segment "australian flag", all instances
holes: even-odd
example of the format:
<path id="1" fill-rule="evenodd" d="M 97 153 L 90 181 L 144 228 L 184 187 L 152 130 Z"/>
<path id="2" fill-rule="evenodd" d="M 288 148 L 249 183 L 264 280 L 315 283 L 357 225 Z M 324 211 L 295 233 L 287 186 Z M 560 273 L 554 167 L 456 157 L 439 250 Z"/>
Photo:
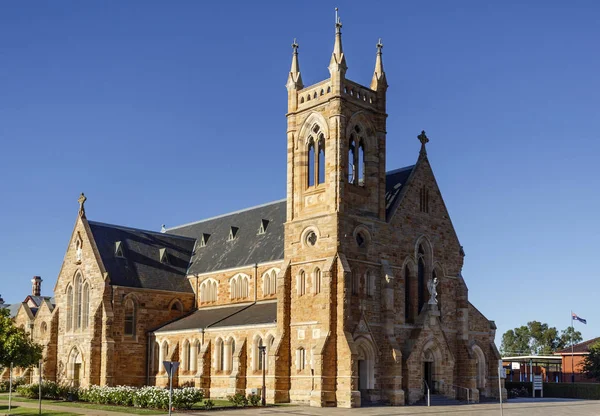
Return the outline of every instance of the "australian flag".
<path id="1" fill-rule="evenodd" d="M 574 313 L 572 313 L 572 319 L 584 323 L 582 324 L 587 324 L 587 320 L 580 317 Z"/>

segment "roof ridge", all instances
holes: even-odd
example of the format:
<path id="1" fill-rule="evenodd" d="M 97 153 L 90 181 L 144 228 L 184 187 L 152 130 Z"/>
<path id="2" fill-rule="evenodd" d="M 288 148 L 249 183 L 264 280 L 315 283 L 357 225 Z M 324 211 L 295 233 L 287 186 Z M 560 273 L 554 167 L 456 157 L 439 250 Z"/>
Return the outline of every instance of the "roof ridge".
<path id="1" fill-rule="evenodd" d="M 225 217 L 256 209 L 283 202 L 287 201 L 287 197 L 279 200 L 273 201 L 250 207 L 235 211 L 219 215 L 204 219 L 188 223 L 183 224 L 178 226 L 167 228 L 166 229 L 167 232 L 173 230 L 209 221 L 216 219 Z"/>
<path id="2" fill-rule="evenodd" d="M 188 240 L 195 240 L 194 238 L 182 236 L 174 234 L 164 233 L 157 231 L 147 230 L 139 228 L 124 226 L 115 224 L 105 223 L 97 221 L 88 221 L 89 224 L 94 225 L 105 226 L 124 230 L 129 231 L 144 232 L 142 233 L 155 234 L 161 236 L 166 236 L 185 239 Z"/>
<path id="3" fill-rule="evenodd" d="M 386 176 L 392 174 L 398 173 L 404 171 L 414 168 L 416 165 L 417 164 L 412 164 L 414 165 L 407 166 L 389 171 L 386 172 Z"/>

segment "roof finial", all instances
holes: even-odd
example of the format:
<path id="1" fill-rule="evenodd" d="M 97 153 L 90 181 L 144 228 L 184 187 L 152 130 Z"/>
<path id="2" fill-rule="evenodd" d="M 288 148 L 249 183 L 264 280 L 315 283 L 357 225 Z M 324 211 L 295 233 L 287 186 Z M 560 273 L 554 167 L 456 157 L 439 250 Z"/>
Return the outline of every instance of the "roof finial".
<path id="1" fill-rule="evenodd" d="M 85 209 L 84 205 L 87 199 L 84 194 L 83 191 L 78 199 L 78 201 L 80 206 L 79 209 L 79 214 L 80 216 L 85 217 Z"/>
<path id="2" fill-rule="evenodd" d="M 342 26 L 341 19 L 338 15 L 338 8 L 335 8 L 335 18 L 336 22 L 335 24 L 336 32 L 335 37 L 334 48 L 329 68 L 330 72 L 342 70 L 345 74 L 347 67 L 344 54 L 343 53 L 341 34 L 341 30 Z"/>
<path id="3" fill-rule="evenodd" d="M 387 83 L 383 67 L 382 54 L 383 43 L 380 37 L 376 45 L 377 51 L 375 68 L 371 84 L 371 89 L 375 90 L 379 90 L 380 88 L 387 89 Z"/>
<path id="4" fill-rule="evenodd" d="M 161 229 L 161 233 L 165 233 L 166 231 L 166 229 L 165 224 L 162 224 Z"/>
<path id="5" fill-rule="evenodd" d="M 292 44 L 293 54 L 291 67 L 290 72 L 286 86 L 289 90 L 289 88 L 302 89 L 303 87 L 300 71 L 298 57 L 298 50 L 299 46 L 295 37 Z"/>
<path id="6" fill-rule="evenodd" d="M 425 155 L 427 154 L 425 145 L 429 142 L 429 138 L 426 135 L 425 131 L 423 129 L 421 133 L 421 134 L 417 136 L 417 137 L 421 143 L 421 146 L 420 155 Z"/>

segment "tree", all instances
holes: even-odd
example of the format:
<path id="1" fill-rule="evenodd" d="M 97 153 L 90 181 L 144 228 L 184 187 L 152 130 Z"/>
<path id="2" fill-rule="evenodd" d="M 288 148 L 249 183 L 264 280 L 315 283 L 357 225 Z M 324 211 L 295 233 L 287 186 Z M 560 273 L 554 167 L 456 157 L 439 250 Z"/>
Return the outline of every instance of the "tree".
<path id="1" fill-rule="evenodd" d="M 31 366 L 37 364 L 42 357 L 42 346 L 33 342 L 23 329 L 16 327 L 10 316 L 8 309 L 2 308 L 0 311 L 0 367 L 9 367 L 12 362 L 15 367 L 22 367 L 26 368 Z"/>
<path id="2" fill-rule="evenodd" d="M 593 378 L 600 382 L 600 341 L 598 341 L 593 344 L 589 346 L 589 355 L 586 356 L 581 364 L 581 368 L 588 378 Z"/>
<path id="3" fill-rule="evenodd" d="M 569 347 L 570 345 L 580 343 L 583 339 L 580 331 L 573 330 L 573 327 L 569 326 L 565 330 L 561 332 L 558 350 L 563 349 Z"/>
<path id="4" fill-rule="evenodd" d="M 550 354 L 571 344 L 571 335 L 574 343 L 580 342 L 582 340 L 580 331 L 573 331 L 570 326 L 559 334 L 558 330 L 554 327 L 549 327 L 548 324 L 537 321 L 530 321 L 526 326 L 522 326 L 508 331 L 503 334 L 500 351 L 503 356 L 526 355 L 543 355 Z"/>

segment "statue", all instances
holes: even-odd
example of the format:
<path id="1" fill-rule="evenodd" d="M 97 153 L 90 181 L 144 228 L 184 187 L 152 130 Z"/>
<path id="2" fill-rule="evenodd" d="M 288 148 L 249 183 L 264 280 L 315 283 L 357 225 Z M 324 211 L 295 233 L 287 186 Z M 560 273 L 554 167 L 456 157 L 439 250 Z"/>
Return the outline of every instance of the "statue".
<path id="1" fill-rule="evenodd" d="M 431 296 L 429 301 L 428 304 L 435 305 L 438 303 L 437 300 L 437 292 L 438 278 L 433 278 L 428 281 L 428 290 Z"/>

